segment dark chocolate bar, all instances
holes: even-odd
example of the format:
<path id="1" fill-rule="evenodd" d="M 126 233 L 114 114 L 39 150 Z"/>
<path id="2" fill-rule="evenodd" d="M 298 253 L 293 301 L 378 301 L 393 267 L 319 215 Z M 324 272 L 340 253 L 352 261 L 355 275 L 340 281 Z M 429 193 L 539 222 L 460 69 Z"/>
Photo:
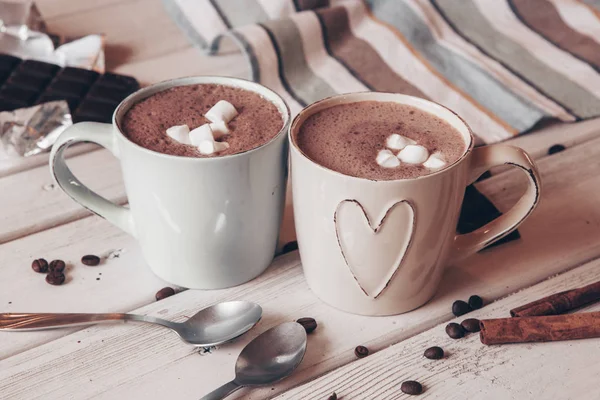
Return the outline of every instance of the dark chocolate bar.
<path id="1" fill-rule="evenodd" d="M 110 122 L 115 109 L 122 100 L 139 88 L 139 84 L 135 78 L 111 73 L 100 74 L 94 71 L 79 68 L 69 67 L 62 68 L 53 64 L 32 60 L 23 60 L 7 54 L 0 54 L 0 111 L 7 111 L 55 100 L 64 100 L 68 103 L 74 122 L 87 121 Z"/>

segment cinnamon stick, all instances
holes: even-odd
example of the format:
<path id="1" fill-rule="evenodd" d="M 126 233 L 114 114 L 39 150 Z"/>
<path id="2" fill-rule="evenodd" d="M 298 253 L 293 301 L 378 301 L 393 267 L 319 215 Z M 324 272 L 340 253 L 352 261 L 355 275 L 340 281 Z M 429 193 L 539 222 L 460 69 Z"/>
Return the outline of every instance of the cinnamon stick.
<path id="1" fill-rule="evenodd" d="M 593 302 L 600 300 L 600 281 L 583 287 L 565 291 L 551 295 L 519 307 L 510 311 L 511 316 L 516 317 L 551 315 L 563 314 L 567 312 Z"/>
<path id="2" fill-rule="evenodd" d="M 600 312 L 592 312 L 588 313 L 581 313 L 545 316 L 520 317 L 480 320 L 480 339 L 483 344 L 489 345 L 511 343 L 540 342 L 593 338 L 600 337 Z"/>

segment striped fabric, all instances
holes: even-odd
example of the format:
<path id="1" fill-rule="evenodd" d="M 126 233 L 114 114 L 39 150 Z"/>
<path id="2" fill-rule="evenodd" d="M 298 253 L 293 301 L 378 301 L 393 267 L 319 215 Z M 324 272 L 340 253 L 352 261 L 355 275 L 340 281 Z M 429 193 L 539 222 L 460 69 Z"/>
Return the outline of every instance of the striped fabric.
<path id="1" fill-rule="evenodd" d="M 426 98 L 451 108 L 465 119 L 483 143 L 497 142 L 528 131 L 542 120 L 554 119 L 569 122 L 600 116 L 600 0 L 407 0 L 185 0 L 164 0 L 166 8 L 195 44 L 211 53 L 216 53 L 223 38 L 232 39 L 247 56 L 253 79 L 277 91 L 288 103 L 294 114 L 308 104 L 334 94 L 368 90 L 404 93 Z"/>

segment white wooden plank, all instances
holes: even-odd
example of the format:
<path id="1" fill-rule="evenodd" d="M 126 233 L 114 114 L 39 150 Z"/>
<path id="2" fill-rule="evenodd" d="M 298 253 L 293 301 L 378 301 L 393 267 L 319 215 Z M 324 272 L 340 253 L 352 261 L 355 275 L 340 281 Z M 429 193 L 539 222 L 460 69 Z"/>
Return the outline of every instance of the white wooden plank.
<path id="1" fill-rule="evenodd" d="M 454 340 L 445 335 L 445 322 L 427 331 L 363 359 L 351 363 L 277 397 L 282 400 L 326 399 L 334 390 L 340 399 L 390 399 L 411 398 L 400 391 L 401 381 L 416 380 L 423 384 L 425 391 L 419 398 L 467 399 L 472 398 L 509 399 L 600 399 L 600 387 L 596 384 L 600 368 L 597 361 L 600 356 L 600 348 L 596 339 L 546 343 L 487 346 L 480 343 L 479 334 L 472 334 L 460 340 Z M 493 318 L 508 317 L 510 309 L 548 295 L 572 288 L 580 287 L 600 280 L 600 259 L 589 263 L 524 290 L 469 314 L 469 318 Z M 435 345 L 442 347 L 447 355 L 443 360 L 429 360 L 423 357 L 424 349 Z M 600 303 L 581 311 L 600 311 Z M 452 321 L 459 323 L 468 316 L 463 316 Z"/>
<path id="2" fill-rule="evenodd" d="M 0 246 L 0 268 L 2 276 L 0 280 L 0 312 L 24 312 L 35 310 L 42 312 L 65 312 L 79 310 L 87 312 L 125 312 L 153 302 L 155 293 L 167 284 L 154 275 L 145 264 L 135 240 L 111 225 L 100 217 L 92 216 L 72 223 L 38 233 Z M 72 329 L 14 333 L 0 332 L 0 360 L 79 329 Z M 48 260 L 61 259 L 67 263 L 67 280 L 63 286 L 57 287 L 46 283 L 44 274 L 35 273 L 30 266 L 33 260 L 40 257 Z M 80 262 L 81 256 L 94 253 L 104 259 L 98 267 L 87 267 Z"/>
<path id="3" fill-rule="evenodd" d="M 43 395 L 47 398 L 133 398 L 141 396 L 157 399 L 172 395 L 175 386 L 180 399 L 197 398 L 233 375 L 234 361 L 241 347 L 256 334 L 277 323 L 311 315 L 320 322 L 319 333 L 311 336 L 308 354 L 299 371 L 291 378 L 271 388 L 240 392 L 237 398 L 263 399 L 353 361 L 352 351 L 357 344 L 363 344 L 376 351 L 415 335 L 450 318 L 450 304 L 456 299 L 477 293 L 490 300 L 499 298 L 590 260 L 600 255 L 600 210 L 593 201 L 600 186 L 595 172 L 600 165 L 596 155 L 600 146 L 600 139 L 541 160 L 542 176 L 546 183 L 545 194 L 539 208 L 523 226 L 521 240 L 481 253 L 458 267 L 449 269 L 435 298 L 424 307 L 404 315 L 381 318 L 369 318 L 342 313 L 320 302 L 307 287 L 300 270 L 296 253 L 282 257 L 258 280 L 235 288 L 217 291 L 186 291 L 163 301 L 143 307 L 139 312 L 177 318 L 220 300 L 240 298 L 259 302 L 265 310 L 265 318 L 257 329 L 239 341 L 204 356 L 198 354 L 161 329 L 130 325 L 114 327 L 98 326 L 74 333 L 0 361 L 0 397 L 13 398 L 17 394 L 29 398 Z M 496 181 L 495 193 L 503 193 L 509 200 L 518 189 L 510 186 L 503 190 L 504 175 L 515 177 L 513 172 L 488 179 L 483 185 L 489 192 Z M 31 294 L 26 284 L 19 284 L 20 279 L 14 278 L 8 288 L 14 300 Z M 64 304 L 63 311 L 86 311 L 85 307 L 71 303 Z M 137 276 L 124 270 L 122 278 L 134 283 Z M 574 173 L 563 167 L 567 165 L 586 165 Z M 3 289 L 0 293 L 0 305 L 5 305 L 6 293 Z M 3 332 L 0 338 L 0 349 L 6 346 Z M 575 207 L 571 206 L 572 199 L 584 199 Z M 198 376 L 211 385 L 198 385 Z M 125 299 L 128 293 L 118 293 Z M 16 268 L 11 263 L 6 268 Z M 21 274 L 31 273 L 22 269 Z"/>
<path id="4" fill-rule="evenodd" d="M 70 199 L 54 182 L 50 174 L 48 166 L 44 165 L 37 168 L 5 177 L 0 179 L 0 207 L 3 211 L 0 215 L 0 243 L 2 243 L 52 227 L 66 223 L 90 214 L 88 211 Z M 112 200 L 123 204 L 126 200 L 118 162 L 105 149 L 88 153 L 71 158 L 68 162 L 75 174 L 92 189 Z"/>

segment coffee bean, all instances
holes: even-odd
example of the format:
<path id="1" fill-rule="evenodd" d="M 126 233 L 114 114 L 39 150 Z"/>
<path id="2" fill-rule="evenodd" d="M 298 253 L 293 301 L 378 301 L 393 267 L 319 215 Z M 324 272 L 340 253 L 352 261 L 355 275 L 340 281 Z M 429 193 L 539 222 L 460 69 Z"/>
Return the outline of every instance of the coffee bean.
<path id="1" fill-rule="evenodd" d="M 444 352 L 442 348 L 437 346 L 435 346 L 429 348 L 425 350 L 424 355 L 425 357 L 429 359 L 433 359 L 437 360 L 438 359 L 442 359 L 444 356 Z"/>
<path id="2" fill-rule="evenodd" d="M 471 311 L 473 311 L 472 310 L 468 303 L 465 302 L 461 300 L 458 300 L 453 303 L 452 308 L 452 312 L 456 317 L 461 316 Z"/>
<path id="3" fill-rule="evenodd" d="M 328 398 L 328 400 L 337 400 L 338 398 L 336 393 L 334 391 Z"/>
<path id="4" fill-rule="evenodd" d="M 156 293 L 155 297 L 157 301 L 159 301 L 171 296 L 175 294 L 175 290 L 173 288 L 169 287 L 164 287 Z"/>
<path id="5" fill-rule="evenodd" d="M 548 149 L 548 155 L 551 155 L 565 150 L 567 148 L 563 145 L 559 144 L 555 144 Z"/>
<path id="6" fill-rule="evenodd" d="M 454 339 L 458 339 L 464 337 L 465 333 L 465 332 L 464 328 L 460 325 L 456 323 L 450 323 L 446 326 L 445 330 L 449 337 L 453 338 Z"/>
<path id="7" fill-rule="evenodd" d="M 62 272 L 63 272 L 66 266 L 65 262 L 62 260 L 54 260 L 50 262 L 49 267 L 49 271 Z"/>
<path id="8" fill-rule="evenodd" d="M 100 257 L 99 257 L 95 255 L 86 255 L 82 257 L 81 261 L 84 265 L 91 266 L 96 266 L 100 264 Z"/>
<path id="9" fill-rule="evenodd" d="M 317 328 L 317 324 L 316 319 L 308 317 L 304 317 L 306 318 L 301 318 L 296 321 L 298 323 L 302 325 L 305 329 L 307 334 L 312 332 Z"/>
<path id="10" fill-rule="evenodd" d="M 469 306 L 474 310 L 479 309 L 483 306 L 483 300 L 480 296 L 476 295 L 473 295 L 469 297 L 468 302 Z"/>
<path id="11" fill-rule="evenodd" d="M 282 249 L 281 254 L 283 254 L 288 253 L 293 251 L 298 250 L 298 245 L 297 241 L 293 241 L 285 244 Z"/>
<path id="12" fill-rule="evenodd" d="M 45 259 L 41 258 L 33 261 L 31 266 L 34 271 L 40 273 L 46 273 L 48 270 L 48 263 Z"/>
<path id="13" fill-rule="evenodd" d="M 46 282 L 52 285 L 61 285 L 64 283 L 65 279 L 65 275 L 60 271 L 50 271 L 46 277 Z"/>
<path id="14" fill-rule="evenodd" d="M 480 327 L 479 320 L 474 318 L 470 318 L 461 322 L 461 326 L 468 332 L 478 332 L 480 331 Z"/>
<path id="15" fill-rule="evenodd" d="M 411 395 L 417 395 L 421 394 L 423 390 L 422 386 L 419 382 L 415 381 L 406 381 L 401 384 L 401 388 L 400 388 L 403 393 Z"/>
<path id="16" fill-rule="evenodd" d="M 357 358 L 363 358 L 369 355 L 369 351 L 367 347 L 361 345 L 356 347 L 354 352 Z"/>

